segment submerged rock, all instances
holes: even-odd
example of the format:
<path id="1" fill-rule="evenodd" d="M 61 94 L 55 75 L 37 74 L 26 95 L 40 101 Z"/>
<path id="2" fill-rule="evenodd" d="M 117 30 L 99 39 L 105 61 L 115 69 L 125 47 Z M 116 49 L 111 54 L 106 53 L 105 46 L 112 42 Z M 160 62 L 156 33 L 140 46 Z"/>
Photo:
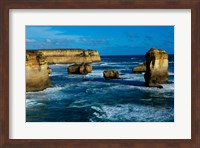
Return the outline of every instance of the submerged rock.
<path id="1" fill-rule="evenodd" d="M 27 92 L 32 91 L 39 91 L 51 86 L 51 82 L 48 73 L 49 75 L 49 72 L 46 58 L 41 52 L 37 51 L 26 51 L 26 90 Z"/>
<path id="2" fill-rule="evenodd" d="M 103 75 L 106 80 L 113 79 L 119 79 L 119 72 L 115 70 L 107 70 L 103 72 Z"/>
<path id="3" fill-rule="evenodd" d="M 158 84 L 163 84 L 168 83 L 168 53 L 167 55 L 166 51 L 160 49 L 158 50 L 154 48 L 151 48 L 146 54 L 146 71 L 144 76 L 145 80 L 145 85 L 148 87 L 157 87 L 161 88 L 162 86 Z"/>
<path id="4" fill-rule="evenodd" d="M 81 63 L 83 64 L 74 64 L 68 67 L 68 73 L 71 74 L 87 74 L 92 72 L 92 66 L 86 63 Z"/>
<path id="5" fill-rule="evenodd" d="M 146 63 L 142 63 L 144 64 L 141 64 L 133 68 L 132 71 L 137 74 L 142 74 L 142 72 L 146 72 Z"/>

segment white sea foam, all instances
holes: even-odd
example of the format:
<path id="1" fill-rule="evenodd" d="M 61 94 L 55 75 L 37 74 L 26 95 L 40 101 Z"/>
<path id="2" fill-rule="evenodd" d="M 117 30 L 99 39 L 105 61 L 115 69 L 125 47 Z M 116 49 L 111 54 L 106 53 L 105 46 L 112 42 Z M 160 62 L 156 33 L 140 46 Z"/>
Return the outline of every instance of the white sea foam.
<path id="1" fill-rule="evenodd" d="M 41 91 L 33 92 L 26 92 L 27 95 L 31 95 L 44 94 L 52 93 L 62 89 L 64 88 L 62 87 L 52 86 L 54 87 L 50 87 L 45 89 Z"/>
<path id="2" fill-rule="evenodd" d="M 100 66 L 107 66 L 109 64 L 107 63 L 101 63 Z"/>
<path id="3" fill-rule="evenodd" d="M 54 64 L 57 66 L 69 66 L 71 64 Z"/>
<path id="4" fill-rule="evenodd" d="M 32 99 L 26 99 L 26 107 L 29 108 L 38 106 L 42 106 L 46 104 L 43 103 L 39 103 L 36 101 Z"/>
<path id="5" fill-rule="evenodd" d="M 163 94 L 163 97 L 165 97 L 165 94 L 164 93 L 169 92 L 173 92 L 174 90 L 174 84 L 160 84 L 164 87 L 162 89 L 154 87 L 142 87 L 138 86 L 133 89 L 136 89 L 141 90 L 145 92 L 153 93 L 154 96 L 156 93 L 156 91 L 159 96 L 162 92 Z"/>
<path id="6" fill-rule="evenodd" d="M 122 105 L 123 104 L 114 106 L 103 105 L 99 107 L 95 106 L 90 107 L 95 110 L 97 110 L 92 114 L 97 118 L 108 121 L 132 121 L 141 122 L 146 121 L 144 122 L 159 121 L 167 121 L 173 119 L 173 108 L 169 108 L 167 109 L 163 107 L 164 108 L 157 108 L 150 106 L 143 106 L 135 104 L 130 104 Z M 90 119 L 93 121 L 94 121 L 94 119 Z M 170 114 L 168 113 L 171 112 Z"/>
<path id="7" fill-rule="evenodd" d="M 174 73 L 172 72 L 168 72 L 168 75 L 174 75 Z"/>
<path id="8" fill-rule="evenodd" d="M 124 74 L 126 75 L 121 75 L 120 77 L 125 80 L 131 80 L 144 81 L 144 75 L 142 74 Z"/>
<path id="9" fill-rule="evenodd" d="M 86 77 L 95 77 L 93 78 L 99 77 L 103 77 L 103 70 L 96 70 L 92 71 L 92 73 L 87 74 Z"/>
<path id="10" fill-rule="evenodd" d="M 61 73 L 53 73 L 49 74 L 49 76 L 60 76 L 64 74 Z"/>

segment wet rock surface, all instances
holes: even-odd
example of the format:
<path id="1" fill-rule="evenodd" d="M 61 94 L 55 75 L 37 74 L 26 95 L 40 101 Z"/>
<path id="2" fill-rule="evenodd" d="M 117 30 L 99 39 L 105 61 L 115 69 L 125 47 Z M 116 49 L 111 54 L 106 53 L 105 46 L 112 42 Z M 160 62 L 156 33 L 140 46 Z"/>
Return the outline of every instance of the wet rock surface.
<path id="1" fill-rule="evenodd" d="M 107 70 L 103 72 L 103 75 L 106 80 L 115 79 L 119 79 L 119 72 L 115 70 Z"/>

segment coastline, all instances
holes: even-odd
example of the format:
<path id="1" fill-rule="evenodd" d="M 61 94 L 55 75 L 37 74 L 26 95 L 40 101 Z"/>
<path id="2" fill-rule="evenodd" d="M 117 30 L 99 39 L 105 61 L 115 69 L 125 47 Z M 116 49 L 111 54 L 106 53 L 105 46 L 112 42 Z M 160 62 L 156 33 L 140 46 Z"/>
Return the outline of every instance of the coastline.
<path id="1" fill-rule="evenodd" d="M 122 56 L 122 58 L 114 57 L 107 58 L 101 55 L 102 61 L 97 63 L 92 63 L 93 69 L 92 73 L 85 75 L 68 75 L 68 74 L 65 68 L 71 64 L 60 64 L 50 65 L 53 71 L 50 75 L 50 78 L 54 86 L 41 91 L 35 92 L 29 92 L 26 94 L 27 106 L 27 122 L 101 122 L 173 122 L 174 112 L 174 83 L 173 85 L 174 73 L 173 68 L 174 64 L 173 56 L 169 56 L 169 75 L 169 79 L 172 83 L 164 85 L 163 89 L 144 87 L 144 78 L 143 74 L 133 74 L 130 69 L 142 62 L 141 56 Z M 122 75 L 120 80 L 112 80 L 106 81 L 103 77 L 103 71 L 106 69 L 113 69 L 118 70 Z"/>

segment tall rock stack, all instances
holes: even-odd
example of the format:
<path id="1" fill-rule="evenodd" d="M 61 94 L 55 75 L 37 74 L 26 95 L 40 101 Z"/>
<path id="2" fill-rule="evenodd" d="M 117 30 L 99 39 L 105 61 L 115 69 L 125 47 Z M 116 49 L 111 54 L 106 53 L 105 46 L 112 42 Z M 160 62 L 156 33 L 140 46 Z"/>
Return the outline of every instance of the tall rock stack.
<path id="1" fill-rule="evenodd" d="M 47 61 L 45 56 L 41 52 L 37 51 L 26 51 L 26 91 L 37 91 L 42 90 L 46 88 L 51 86 L 51 84 L 49 76 L 49 71 Z"/>
<path id="2" fill-rule="evenodd" d="M 168 53 L 167 55 L 166 51 L 160 49 L 158 50 L 154 48 L 151 48 L 146 54 L 146 71 L 144 76 L 145 80 L 145 85 L 148 87 L 162 87 L 158 84 L 163 84 L 168 83 Z"/>

